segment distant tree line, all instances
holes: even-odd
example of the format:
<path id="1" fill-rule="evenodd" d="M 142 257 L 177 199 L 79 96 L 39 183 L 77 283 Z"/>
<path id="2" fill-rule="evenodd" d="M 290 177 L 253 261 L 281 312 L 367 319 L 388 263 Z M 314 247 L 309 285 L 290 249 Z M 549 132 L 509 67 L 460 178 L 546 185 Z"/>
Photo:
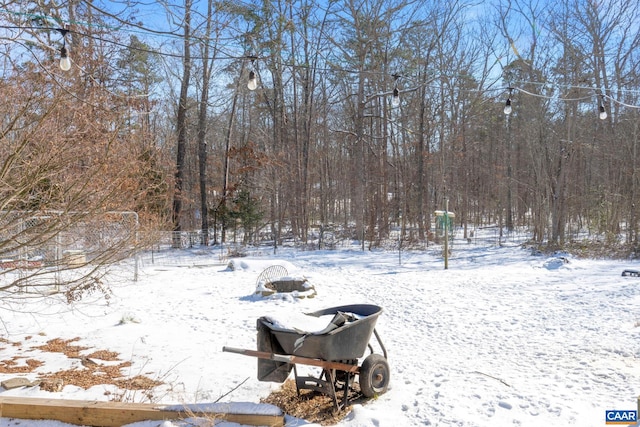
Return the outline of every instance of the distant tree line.
<path id="1" fill-rule="evenodd" d="M 314 230 L 332 225 L 351 230 L 353 238 L 377 246 L 398 226 L 409 238 L 425 242 L 433 231 L 434 211 L 449 207 L 466 238 L 474 227 L 494 225 L 506 230 L 527 226 L 535 242 L 562 245 L 586 231 L 607 240 L 638 244 L 640 178 L 638 164 L 640 129 L 640 0 L 472 1 L 354 0 L 319 2 L 308 0 L 220 2 L 210 0 L 148 3 L 68 0 L 56 3 L 9 1 L 0 10 L 2 123 L 0 129 L 0 209 L 129 210 L 138 212 L 143 223 L 172 231 L 201 230 L 204 244 L 225 242 L 230 231 L 242 227 L 247 244 L 264 235 L 278 243 L 287 236 L 306 243 Z M 71 70 L 61 71 L 57 64 L 63 44 L 72 62 Z M 257 87 L 251 91 L 246 84 L 255 75 Z"/>

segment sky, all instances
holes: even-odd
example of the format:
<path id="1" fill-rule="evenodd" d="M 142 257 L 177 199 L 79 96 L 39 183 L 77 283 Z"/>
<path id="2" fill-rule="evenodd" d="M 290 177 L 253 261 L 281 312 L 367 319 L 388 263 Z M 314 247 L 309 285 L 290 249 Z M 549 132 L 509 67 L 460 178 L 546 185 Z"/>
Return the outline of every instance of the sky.
<path id="1" fill-rule="evenodd" d="M 0 361 L 14 359 L 20 365 L 33 358 L 44 363 L 33 372 L 24 374 L 0 374 L 0 382 L 19 376 L 33 381 L 43 374 L 74 367 L 83 370 L 80 360 L 36 348 L 53 339 L 72 340 L 88 354 L 102 348 L 119 354 L 120 359 L 132 363 L 125 373 L 130 376 L 142 374 L 164 382 L 149 396 L 100 384 L 88 389 L 68 385 L 58 392 L 43 391 L 39 386 L 0 390 L 0 396 L 106 401 L 113 400 L 166 405 L 224 403 L 241 405 L 259 404 L 260 399 L 279 389 L 282 384 L 258 381 L 256 358 L 221 351 L 224 346 L 256 350 L 256 320 L 263 316 L 291 318 L 322 309 L 349 304 L 375 304 L 384 309 L 374 325 L 389 354 L 390 384 L 387 392 L 368 402 L 351 406 L 339 426 L 557 426 L 604 427 L 606 410 L 636 410 L 640 389 L 640 278 L 621 275 L 625 269 L 640 269 L 638 260 L 579 259 L 569 254 L 541 255 L 512 238 L 499 245 L 492 231 L 487 236 L 477 235 L 470 243 L 454 238 L 448 269 L 444 269 L 441 246 L 433 245 L 422 251 L 361 251 L 357 242 L 333 250 L 301 251 L 285 247 L 248 249 L 246 258 L 227 259 L 221 248 L 166 249 L 142 255 L 138 281 L 133 281 L 129 265 L 123 265 L 123 274 L 108 284 L 113 292 L 108 299 L 96 293 L 71 306 L 55 298 L 2 309 L 2 339 L 14 344 L 0 346 Z M 255 293 L 260 272 L 272 265 L 284 265 L 290 277 L 306 277 L 317 293 L 311 298 L 298 298 L 290 292 L 264 296 Z M 0 427 L 68 427 L 64 422 L 0 419 Z M 287 415 L 286 426 L 314 425 Z M 158 422 L 135 422 L 136 427 L 158 427 Z M 315 374 L 314 367 L 303 365 L 300 371 Z M 188 424 L 167 421 L 162 427 Z"/>

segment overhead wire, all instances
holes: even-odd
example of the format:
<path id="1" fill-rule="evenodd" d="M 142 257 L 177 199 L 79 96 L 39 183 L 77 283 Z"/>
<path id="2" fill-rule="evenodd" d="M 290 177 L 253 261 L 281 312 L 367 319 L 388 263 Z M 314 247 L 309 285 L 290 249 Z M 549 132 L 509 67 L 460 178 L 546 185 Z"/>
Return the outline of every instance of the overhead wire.
<path id="1" fill-rule="evenodd" d="M 89 32 L 79 31 L 77 27 L 95 28 L 132 34 L 142 34 L 155 37 L 163 37 L 183 40 L 185 36 L 174 32 L 154 30 L 143 26 L 119 20 L 121 25 L 115 26 L 104 23 L 94 23 L 66 20 L 40 14 L 11 11 L 7 9 L 0 9 L 0 13 L 6 13 L 21 17 L 25 17 L 33 21 L 50 22 L 51 20 L 63 24 L 65 28 L 37 25 L 0 25 L 1 29 L 23 30 L 63 31 L 117 46 L 121 48 L 138 51 L 169 58 L 183 58 L 182 54 L 149 47 L 135 46 Z M 475 92 L 506 91 L 510 89 L 530 96 L 552 100 L 571 102 L 587 101 L 597 95 L 598 89 L 591 87 L 579 85 L 544 82 L 517 82 L 518 86 L 512 85 L 496 88 L 458 89 L 467 92 Z M 222 46 L 217 49 L 218 53 L 215 58 L 207 58 L 200 56 L 192 56 L 192 59 L 203 60 L 246 60 L 257 61 L 266 60 L 269 56 L 240 53 L 230 53 L 231 50 L 241 50 L 237 43 Z M 547 95 L 526 89 L 522 86 L 545 86 L 550 88 L 570 90 L 576 89 L 593 91 L 593 94 L 580 97 L 564 97 L 557 95 Z M 337 66 L 328 66 L 320 67 L 302 63 L 290 64 L 286 62 L 280 62 L 285 67 L 307 68 L 322 73 L 337 72 L 356 75 L 364 71 Z M 418 80 L 418 75 L 391 73 L 385 71 L 367 70 L 368 75 L 390 76 L 395 86 L 399 77 L 411 80 Z M 626 103 L 603 92 L 602 97 L 628 108 L 640 109 L 640 105 Z M 616 92 L 640 96 L 640 90 L 632 89 L 616 88 Z M 192 41 L 204 43 L 212 41 L 209 37 L 191 35 Z M 237 38 L 229 37 L 215 40 L 217 44 L 222 40 L 226 42 Z M 99 8 L 93 7 L 101 12 L 113 17 L 114 16 Z M 453 78 L 461 76 L 448 76 L 440 74 L 439 79 L 446 77 Z M 435 88 L 432 81 L 425 86 Z M 124 29 L 125 25 L 133 28 Z"/>

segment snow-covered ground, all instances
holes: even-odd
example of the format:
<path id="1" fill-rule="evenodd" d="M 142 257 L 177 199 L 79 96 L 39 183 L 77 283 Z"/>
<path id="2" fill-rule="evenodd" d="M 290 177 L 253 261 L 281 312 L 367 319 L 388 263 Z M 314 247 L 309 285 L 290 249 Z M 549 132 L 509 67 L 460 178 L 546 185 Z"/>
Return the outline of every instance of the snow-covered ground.
<path id="1" fill-rule="evenodd" d="M 111 284 L 113 294 L 108 302 L 97 293 L 70 307 L 54 301 L 24 307 L 29 314 L 6 310 L 1 313 L 3 331 L 0 337 L 18 345 L 1 345 L 0 361 L 22 356 L 47 361 L 35 372 L 24 376 L 35 381 L 39 374 L 77 366 L 79 360 L 33 349 L 49 340 L 81 338 L 73 344 L 114 351 L 131 363 L 130 375 L 143 374 L 166 383 L 153 393 L 157 403 L 208 403 L 223 397 L 221 402 L 256 402 L 281 385 L 256 380 L 256 358 L 221 351 L 224 346 L 256 349 L 256 318 L 309 312 L 333 306 L 367 303 L 384 307 L 375 326 L 387 350 L 391 376 L 388 392 L 364 405 L 357 405 L 339 426 L 562 426 L 599 427 L 605 425 L 605 410 L 635 410 L 640 392 L 640 277 L 622 277 L 623 269 L 640 269 L 637 261 L 587 260 L 555 256 L 540 256 L 515 244 L 503 246 L 456 242 L 446 270 L 440 249 L 434 246 L 422 252 L 360 251 L 358 247 L 327 251 L 296 251 L 287 249 L 255 251 L 249 257 L 220 261 L 220 249 L 167 250 L 142 259 L 138 281 L 124 280 Z M 257 277 L 264 268 L 277 264 L 284 265 L 292 276 L 306 276 L 318 294 L 313 298 L 297 299 L 288 294 L 265 297 L 254 294 Z M 0 391 L 0 395 L 108 401 L 117 391 L 102 385 L 87 389 L 68 386 L 54 394 L 34 386 Z M 60 423 L 20 420 L 19 427 L 61 427 Z M 144 396 L 131 392 L 123 400 L 145 402 Z M 0 417 L 0 427 L 15 427 L 18 422 Z M 287 426 L 307 425 L 305 421 L 287 417 Z M 143 422 L 138 427 L 155 427 L 159 423 Z M 1 374 L 0 382 L 17 375 Z"/>

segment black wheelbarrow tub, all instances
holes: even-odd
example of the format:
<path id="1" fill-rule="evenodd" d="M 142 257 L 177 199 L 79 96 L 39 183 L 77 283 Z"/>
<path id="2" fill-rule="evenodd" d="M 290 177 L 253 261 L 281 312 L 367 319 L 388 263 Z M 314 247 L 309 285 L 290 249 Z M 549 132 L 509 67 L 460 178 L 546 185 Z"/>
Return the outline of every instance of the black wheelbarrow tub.
<path id="1" fill-rule="evenodd" d="M 342 361 L 358 359 L 363 356 L 368 345 L 378 317 L 382 313 L 382 308 L 376 305 L 356 304 L 329 308 L 306 314 L 317 317 L 330 315 L 334 316 L 328 326 L 319 332 L 307 332 L 289 329 L 284 329 L 275 325 L 266 317 L 259 318 L 258 322 L 265 326 L 285 354 L 331 361 Z"/>

